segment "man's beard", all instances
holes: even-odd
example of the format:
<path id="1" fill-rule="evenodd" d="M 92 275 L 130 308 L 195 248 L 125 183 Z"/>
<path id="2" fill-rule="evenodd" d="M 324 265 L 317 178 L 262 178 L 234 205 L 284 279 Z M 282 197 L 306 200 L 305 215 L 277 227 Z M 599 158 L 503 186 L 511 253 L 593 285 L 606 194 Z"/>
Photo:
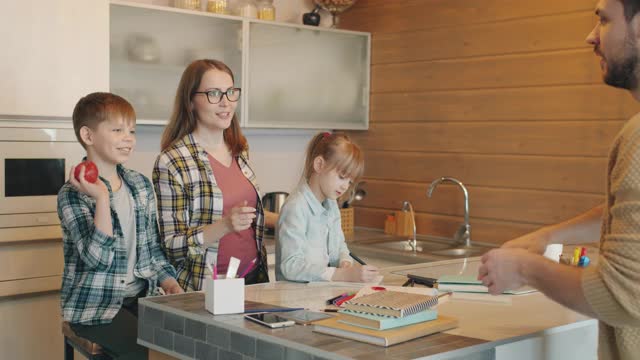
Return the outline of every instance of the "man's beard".
<path id="1" fill-rule="evenodd" d="M 607 70 L 604 78 L 604 82 L 609 85 L 615 87 L 629 90 L 633 90 L 637 88 L 638 82 L 636 75 L 636 69 L 639 62 L 638 55 L 635 48 L 632 44 L 627 43 L 627 47 L 625 53 L 630 55 L 625 56 L 622 60 L 616 61 L 610 61 L 606 63 Z"/>

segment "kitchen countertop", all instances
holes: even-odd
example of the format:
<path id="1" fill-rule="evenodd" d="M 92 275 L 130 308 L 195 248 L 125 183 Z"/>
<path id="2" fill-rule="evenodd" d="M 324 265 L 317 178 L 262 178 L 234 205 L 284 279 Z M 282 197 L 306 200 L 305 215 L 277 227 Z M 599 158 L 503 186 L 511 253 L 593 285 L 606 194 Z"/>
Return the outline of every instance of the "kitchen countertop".
<path id="1" fill-rule="evenodd" d="M 179 358 L 190 359 L 208 352 L 222 358 L 235 355 L 245 359 L 259 357 L 279 359 L 298 358 L 308 359 L 325 358 L 366 358 L 370 360 L 381 358 L 414 358 L 437 359 L 472 356 L 476 359 L 494 359 L 498 353 L 503 353 L 507 344 L 573 332 L 592 334 L 597 322 L 565 308 L 538 292 L 524 295 L 503 295 L 495 297 L 485 294 L 454 294 L 449 301 L 439 305 L 439 313 L 459 318 L 459 327 L 446 332 L 421 338 L 386 348 L 311 332 L 311 327 L 297 325 L 288 328 L 272 330 L 244 320 L 241 315 L 212 316 L 204 308 L 204 294 L 196 293 L 140 299 L 139 343 L 152 349 Z M 335 283 L 318 283 L 306 284 L 285 282 L 246 286 L 245 297 L 249 300 L 279 305 L 315 309 L 322 308 L 326 299 L 346 291 L 357 289 L 357 284 Z M 400 266 L 382 270 L 385 285 L 398 285 L 405 281 L 407 272 L 433 277 L 443 274 L 469 274 L 477 271 L 478 258 L 470 258 Z M 585 349 L 586 354 L 596 353 L 593 348 Z"/>

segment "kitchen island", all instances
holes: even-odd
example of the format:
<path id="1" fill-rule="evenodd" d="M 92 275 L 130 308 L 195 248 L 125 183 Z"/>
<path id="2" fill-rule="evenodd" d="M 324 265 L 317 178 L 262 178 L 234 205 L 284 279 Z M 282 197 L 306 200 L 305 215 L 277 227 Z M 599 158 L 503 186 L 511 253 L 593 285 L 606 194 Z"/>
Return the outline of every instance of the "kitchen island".
<path id="1" fill-rule="evenodd" d="M 150 359 L 332 359 L 365 358 L 369 360 L 388 358 L 397 359 L 513 359 L 596 359 L 597 321 L 578 314 L 559 305 L 538 292 L 522 295 L 503 295 L 495 297 L 485 294 L 454 294 L 449 301 L 439 305 L 439 314 L 457 317 L 460 326 L 449 331 L 420 338 L 386 348 L 312 332 L 312 326 L 296 325 L 292 327 L 272 330 L 244 320 L 242 315 L 227 315 L 213 316 L 204 309 L 204 294 L 198 292 L 178 295 L 140 299 L 140 309 L 138 343 L 151 349 Z M 326 299 L 344 292 L 358 289 L 357 284 L 339 283 L 300 283 L 279 282 L 245 287 L 246 300 L 285 306 L 322 309 Z M 471 274 L 477 271 L 478 258 L 471 258 L 392 267 L 383 270 L 385 285 L 401 285 L 409 273 L 437 277 L 443 274 Z"/>

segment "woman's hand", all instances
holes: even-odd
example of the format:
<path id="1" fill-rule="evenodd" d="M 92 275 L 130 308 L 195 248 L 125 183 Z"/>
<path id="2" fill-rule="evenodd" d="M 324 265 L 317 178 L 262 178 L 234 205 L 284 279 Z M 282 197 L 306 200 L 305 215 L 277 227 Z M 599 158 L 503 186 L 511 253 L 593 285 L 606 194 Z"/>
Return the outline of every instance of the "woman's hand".
<path id="1" fill-rule="evenodd" d="M 251 225 L 253 221 L 256 217 L 256 208 L 246 206 L 248 202 L 245 200 L 241 206 L 235 206 L 231 209 L 230 213 L 226 218 L 228 232 L 237 232 L 248 229 Z"/>

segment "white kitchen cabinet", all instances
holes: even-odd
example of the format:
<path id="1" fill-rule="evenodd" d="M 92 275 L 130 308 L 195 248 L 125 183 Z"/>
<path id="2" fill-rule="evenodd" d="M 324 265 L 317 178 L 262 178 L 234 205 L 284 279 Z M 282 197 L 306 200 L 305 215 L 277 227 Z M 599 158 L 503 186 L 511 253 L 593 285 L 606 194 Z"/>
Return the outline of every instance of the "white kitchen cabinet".
<path id="1" fill-rule="evenodd" d="M 238 109 L 242 126 L 252 128 L 349 129 L 368 129 L 369 104 L 370 34 L 271 22 L 164 7 L 112 1 L 110 21 L 110 90 L 132 101 L 136 110 L 139 122 L 164 125 L 170 117 L 176 90 L 182 73 L 191 60 L 213 58 L 225 62 L 234 72 L 236 84 L 242 87 L 242 98 Z"/>
<path id="2" fill-rule="evenodd" d="M 0 40 L 2 55 L 0 59 L 0 115 L 23 116 L 70 117 L 74 106 L 79 98 L 93 91 L 109 91 L 109 51 L 108 0 L 21 0 L 19 1 L 3 1 L 0 7 L 0 33 L 4 34 Z"/>

